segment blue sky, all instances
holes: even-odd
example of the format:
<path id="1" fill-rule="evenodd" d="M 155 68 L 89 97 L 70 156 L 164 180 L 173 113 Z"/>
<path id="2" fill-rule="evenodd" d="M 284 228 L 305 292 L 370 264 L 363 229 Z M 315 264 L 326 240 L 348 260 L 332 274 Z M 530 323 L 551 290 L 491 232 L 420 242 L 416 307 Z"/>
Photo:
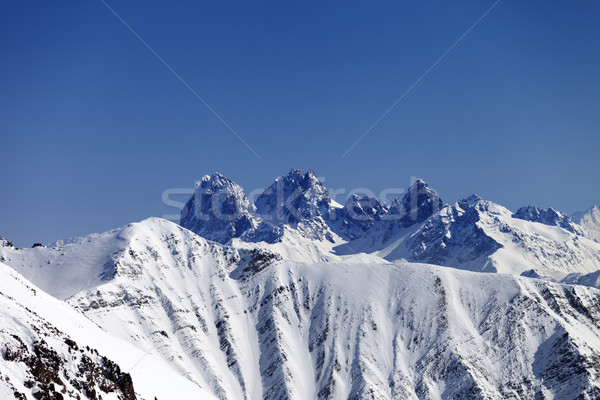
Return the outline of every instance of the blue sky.
<path id="1" fill-rule="evenodd" d="M 386 188 L 406 188 L 412 176 L 423 177 L 448 203 L 475 193 L 513 209 L 529 203 L 574 212 L 600 203 L 600 2 L 591 1 L 501 1 L 345 158 L 340 156 L 495 2 L 491 1 L 315 2 L 195 2 L 106 2 L 194 89 L 261 157 L 257 158 L 99 1 L 42 2 L 2 0 L 0 4 L 0 117 L 2 189 L 0 199 L 0 234 L 21 246 L 102 231 L 151 216 L 160 216 L 175 211 L 162 203 L 162 192 L 170 188 L 188 188 L 204 174 L 220 171 L 249 190 L 264 187 L 291 168 L 314 169 L 332 189 L 366 187 L 377 193 Z"/>

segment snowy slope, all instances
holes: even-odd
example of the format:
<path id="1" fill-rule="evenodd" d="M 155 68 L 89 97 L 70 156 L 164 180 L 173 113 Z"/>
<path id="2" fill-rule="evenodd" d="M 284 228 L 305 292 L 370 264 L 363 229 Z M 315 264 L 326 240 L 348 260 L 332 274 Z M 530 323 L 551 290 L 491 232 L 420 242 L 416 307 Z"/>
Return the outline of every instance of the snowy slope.
<path id="1" fill-rule="evenodd" d="M 249 252 L 209 242 L 167 221 L 153 218 L 112 233 L 120 250 L 111 254 L 113 275 L 96 286 L 75 294 L 68 301 L 108 331 L 167 361 L 173 368 L 221 398 L 233 399 L 280 398 L 507 398 L 600 396 L 600 292 L 592 288 L 565 285 L 504 274 L 482 274 L 422 264 L 400 263 L 298 263 L 287 261 L 267 250 Z M 98 271 L 104 271 L 107 263 L 97 264 Z M 74 270 L 63 266 L 54 273 Z"/>
<path id="2" fill-rule="evenodd" d="M 583 212 L 573 214 L 572 219 L 577 223 L 583 227 L 587 229 L 600 231 L 600 207 L 596 205 Z"/>
<path id="3" fill-rule="evenodd" d="M 307 264 L 282 261 L 268 253 L 241 256 L 239 262 L 215 262 L 209 254 L 184 268 L 172 263 L 169 253 L 181 253 L 185 246 L 173 243 L 158 250 L 158 258 L 140 248 L 132 259 L 122 258 L 121 267 L 143 261 L 144 273 L 127 279 L 119 279 L 75 296 L 70 301 L 97 322 L 136 343 L 155 348 L 176 367 L 196 381 L 205 381 L 220 398 L 438 398 L 507 398 L 599 396 L 600 370 L 600 291 L 589 288 L 563 285 L 506 275 L 480 274 L 420 264 Z"/>
<path id="4" fill-rule="evenodd" d="M 513 217 L 533 222 L 538 222 L 547 225 L 554 226 L 558 226 L 568 231 L 582 235 L 584 234 L 580 227 L 576 224 L 566 215 L 553 209 L 554 208 L 545 209 L 534 206 L 527 206 L 519 208 L 513 215 Z"/>
<path id="5" fill-rule="evenodd" d="M 400 236 L 375 253 L 389 260 L 401 258 L 476 271 L 519 274 L 534 269 L 541 275 L 560 280 L 569 273 L 589 273 L 600 269 L 600 245 L 589 239 L 556 226 L 515 218 L 509 210 L 492 202 L 484 200 L 477 196 L 471 196 L 452 205 L 447 206 L 412 231 L 400 232 Z"/>
<path id="6" fill-rule="evenodd" d="M 600 243 L 600 207 L 596 205 L 583 212 L 579 212 L 572 215 L 572 219 L 582 227 L 586 232 L 587 236 Z"/>
<path id="7" fill-rule="evenodd" d="M 0 398 L 40 399 L 78 398 L 131 399 L 180 399 L 213 398 L 210 394 L 179 376 L 167 366 L 150 355 L 107 333 L 82 314 L 63 302 L 53 298 L 29 283 L 10 267 L 0 263 Z"/>
<path id="8" fill-rule="evenodd" d="M 31 275 L 49 290 L 70 297 L 68 302 L 111 333 L 168 362 L 174 370 L 222 399 L 341 398 L 560 398 L 597 398 L 600 394 L 600 291 L 594 288 L 566 285 L 506 274 L 483 274 L 423 264 L 374 262 L 372 256 L 355 256 L 342 262 L 294 263 L 267 249 L 237 249 L 206 240 L 168 221 L 153 218 L 84 240 L 78 245 L 108 249 L 107 254 L 79 270 L 64 261 L 69 260 L 66 248 L 43 250 L 49 253 L 61 251 L 65 254 L 37 267 L 48 271 Z M 81 315 L 70 315 L 66 320 L 56 324 L 61 330 L 104 353 L 119 364 L 125 352 L 102 346 L 88 333 L 75 334 Z M 64 275 L 80 273 L 69 280 L 87 284 L 70 286 L 72 293 L 50 286 Z M 42 251 L 38 248 L 6 251 L 6 255 L 22 261 L 13 253 Z M 563 229 L 542 225 L 557 235 L 567 234 Z M 538 229 L 540 224 L 519 220 L 528 229 Z M 132 371 L 133 383 L 137 386 L 135 373 L 144 371 L 137 366 Z M 56 300 L 45 307 L 65 307 Z M 49 282 L 47 275 L 58 275 Z"/>
<path id="9" fill-rule="evenodd" d="M 0 268 L 0 291 L 11 297 L 0 298 L 8 312 L 0 313 L 3 323 L 28 341 L 28 351 L 35 351 L 34 342 L 44 334 L 52 350 L 63 357 L 66 371 L 76 369 L 83 357 L 67 360 L 71 347 L 63 337 L 73 338 L 79 349 L 89 345 L 131 373 L 135 390 L 146 398 L 170 398 L 173 387 L 189 394 L 171 398 L 197 398 L 208 391 L 220 399 L 360 398 L 600 398 L 600 290 L 600 247 L 587 228 L 576 225 L 558 211 L 527 207 L 514 212 L 475 195 L 447 206 L 422 180 L 417 180 L 403 197 L 387 205 L 368 197 L 351 197 L 344 206 L 334 203 L 313 172 L 291 171 L 287 176 L 276 179 L 252 205 L 240 187 L 220 174 L 203 177 L 182 215 L 181 226 L 155 217 L 104 233 L 91 235 L 59 246 L 17 249 L 0 237 L 0 262 L 6 263 L 43 290 L 75 307 L 104 329 L 109 335 L 65 304 L 23 283 L 23 278 Z M 24 382 L 25 366 L 3 359 L 10 368 L 11 382 Z M 8 332 L 2 339 L 15 348 L 19 345 Z M 100 366 L 105 361 L 92 351 L 87 356 Z M 54 326 L 41 334 L 35 326 Z M 173 369 L 155 363 L 157 357 Z"/>
<path id="10" fill-rule="evenodd" d="M 38 247 L 19 249 L 0 243 L 0 261 L 10 265 L 26 278 L 54 296 L 63 299 L 76 292 L 88 288 L 95 287 L 113 274 L 113 267 L 111 263 L 112 255 L 119 250 L 124 242 L 118 235 L 119 229 L 97 234 L 93 234 L 83 238 L 79 238 L 63 246 L 51 247 Z"/>
<path id="11" fill-rule="evenodd" d="M 404 260 L 428 263 L 475 271 L 520 274 L 525 273 L 560 281 L 569 274 L 585 275 L 600 270 L 600 246 L 591 230 L 583 228 L 558 211 L 529 206 L 519 209 L 515 214 L 503 207 L 474 195 L 450 205 L 445 205 L 436 193 L 422 180 L 416 180 L 403 197 L 395 200 L 388 206 L 373 198 L 351 196 L 342 208 L 330 199 L 325 187 L 319 182 L 312 171 L 304 172 L 293 170 L 287 176 L 278 178 L 258 198 L 255 205 L 249 204 L 240 187 L 227 180 L 229 187 L 235 187 L 233 201 L 227 196 L 222 196 L 225 202 L 219 207 L 218 190 L 210 190 L 211 195 L 204 203 L 212 203 L 214 208 L 227 209 L 240 217 L 244 225 L 247 217 L 253 221 L 245 232 L 236 231 L 235 235 L 220 241 L 238 248 L 253 249 L 268 248 L 288 260 L 300 262 L 345 261 L 352 256 L 354 261 L 373 262 Z M 215 238 L 214 234 L 205 234 L 219 224 L 214 214 L 212 219 L 182 218 L 181 225 L 209 238 Z M 203 182 L 220 182 L 227 179 L 216 173 L 211 177 L 205 177 Z M 585 221 L 593 221 L 593 210 L 587 214 Z M 190 201 L 201 196 L 197 192 Z"/>

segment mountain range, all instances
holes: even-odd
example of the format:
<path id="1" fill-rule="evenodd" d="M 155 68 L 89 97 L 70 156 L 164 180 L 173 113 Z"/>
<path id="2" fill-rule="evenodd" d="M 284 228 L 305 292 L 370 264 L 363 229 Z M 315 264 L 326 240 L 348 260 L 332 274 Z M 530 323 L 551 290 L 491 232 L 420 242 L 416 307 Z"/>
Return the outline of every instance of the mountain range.
<path id="1" fill-rule="evenodd" d="M 403 196 L 388 203 L 366 196 L 350 196 L 344 205 L 335 202 L 313 172 L 293 170 L 273 182 L 252 202 L 240 186 L 218 173 L 200 179 L 177 224 L 156 217 L 57 246 L 16 249 L 8 240 L 0 239 L 0 320 L 0 394 L 20 398 L 184 399 L 189 398 L 250 399 L 411 399 L 600 398 L 600 244 L 597 237 L 598 207 L 571 218 L 555 210 L 526 206 L 514 212 L 474 195 L 448 205 L 423 180 L 417 179 Z"/>

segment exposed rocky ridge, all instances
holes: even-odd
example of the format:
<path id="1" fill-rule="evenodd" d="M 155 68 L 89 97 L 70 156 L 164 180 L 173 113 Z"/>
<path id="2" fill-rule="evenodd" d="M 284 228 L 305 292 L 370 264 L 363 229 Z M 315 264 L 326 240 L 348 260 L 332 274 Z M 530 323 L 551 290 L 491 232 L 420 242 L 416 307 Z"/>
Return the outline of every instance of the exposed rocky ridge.
<path id="1" fill-rule="evenodd" d="M 365 236 L 372 229 L 375 224 L 380 223 L 388 212 L 389 208 L 382 204 L 377 199 L 366 196 L 360 197 L 356 195 L 352 195 L 347 201 L 344 207 L 338 211 L 340 222 L 339 230 L 342 236 L 354 240 Z"/>
<path id="2" fill-rule="evenodd" d="M 446 206 L 439 197 L 422 179 L 416 180 L 403 197 L 394 199 L 389 206 L 374 198 L 351 196 L 343 207 L 335 204 L 312 171 L 306 173 L 293 169 L 286 177 L 279 178 L 257 198 L 253 226 L 229 243 L 236 247 L 255 248 L 267 246 L 287 259 L 298 261 L 334 261 L 336 257 L 363 253 L 385 258 L 390 261 L 404 259 L 477 271 L 521 273 L 531 269 L 542 271 L 544 277 L 558 281 L 570 273 L 588 274 L 600 268 L 600 247 L 588 239 L 596 240 L 593 234 L 573 222 L 565 215 L 552 209 L 546 210 L 531 206 L 522 208 L 513 213 L 501 206 L 474 196 Z M 193 225 L 182 222 L 183 226 L 200 233 Z M 525 220 L 536 225 L 520 223 Z M 565 229 L 559 231 L 552 227 Z"/>
<path id="3" fill-rule="evenodd" d="M 407 227 L 421 222 L 441 209 L 443 204 L 438 195 L 422 180 L 418 178 L 401 199 L 394 199 L 391 206 L 382 205 L 376 198 L 351 196 L 342 208 L 332 201 L 326 189 L 311 170 L 304 172 L 293 169 L 285 176 L 279 177 L 258 196 L 254 204 L 249 203 L 241 187 L 216 172 L 213 176 L 205 176 L 182 212 L 181 225 L 208 239 L 226 244 L 232 239 L 240 237 L 243 241 L 274 243 L 280 241 L 285 231 L 284 227 L 292 228 L 298 233 L 310 239 L 332 241 L 334 233 L 345 239 L 352 240 L 366 236 L 371 229 L 388 231 L 388 237 L 396 227 Z"/>
<path id="4" fill-rule="evenodd" d="M 316 177 L 312 169 L 305 173 L 294 168 L 287 176 L 277 178 L 273 184 L 267 187 L 263 193 L 257 197 L 255 204 L 257 213 L 261 219 L 277 225 L 285 224 L 294 225 L 302 221 L 309 221 L 318 217 L 328 219 L 332 201 L 327 190 Z"/>
<path id="5" fill-rule="evenodd" d="M 25 380 L 12 383 L 10 377 L 0 372 L 0 386 L 5 386 L 4 392 L 12 392 L 16 399 L 52 399 L 61 400 L 65 398 L 87 398 L 93 400 L 101 399 L 103 395 L 110 393 L 122 400 L 137 399 L 130 374 L 123 373 L 117 364 L 98 354 L 96 350 L 87 348 L 79 348 L 75 342 L 66 335 L 44 321 L 37 320 L 36 330 L 40 333 L 35 341 L 27 343 L 18 335 L 10 334 L 0 327 L 3 345 L 2 354 L 5 369 L 21 369 L 25 374 Z M 64 343 L 56 342 L 56 338 L 63 338 Z M 54 343 L 49 344 L 46 339 Z M 22 364 L 17 366 L 11 363 Z"/>
<path id="6" fill-rule="evenodd" d="M 5 247 L 14 248 L 14 245 L 8 240 L 0 236 L 0 247 Z"/>
<path id="7" fill-rule="evenodd" d="M 478 224 L 481 219 L 481 213 L 490 211 L 477 195 L 467 199 L 460 201 L 454 206 L 446 208 L 443 213 L 438 214 L 429 220 L 408 243 L 409 259 L 439 265 L 464 265 L 476 263 L 485 263 L 488 257 L 503 246 L 485 233 L 485 232 Z"/>
<path id="8" fill-rule="evenodd" d="M 241 187 L 219 173 L 215 173 L 211 176 L 205 176 L 197 183 L 194 194 L 188 201 L 181 213 L 181 225 L 210 240 L 226 243 L 233 238 L 238 237 L 248 230 L 255 227 L 255 222 L 252 216 L 255 207 L 250 203 Z"/>
<path id="9" fill-rule="evenodd" d="M 544 209 L 534 206 L 528 206 L 518 209 L 513 215 L 513 217 L 529 221 L 541 223 L 547 225 L 559 226 L 573 233 L 583 234 L 581 228 L 574 224 L 568 216 L 557 211 L 552 208 Z"/>
<path id="10" fill-rule="evenodd" d="M 373 253 L 389 260 L 404 259 L 454 267 L 476 271 L 520 274 L 533 268 L 547 278 L 562 280 L 567 274 L 576 272 L 583 274 L 594 272 L 600 268 L 600 246 L 591 240 L 558 227 L 516 219 L 509 210 L 501 206 L 474 195 L 451 205 L 447 206 L 407 233 L 400 232 L 400 237 L 389 245 L 380 246 Z"/>
<path id="11" fill-rule="evenodd" d="M 413 185 L 409 189 L 404 197 L 399 202 L 397 199 L 391 204 L 390 213 L 398 217 L 400 222 L 404 227 L 408 227 L 418 223 L 422 222 L 442 209 L 444 203 L 435 191 L 429 188 L 427 184 L 421 179 L 417 179 Z"/>

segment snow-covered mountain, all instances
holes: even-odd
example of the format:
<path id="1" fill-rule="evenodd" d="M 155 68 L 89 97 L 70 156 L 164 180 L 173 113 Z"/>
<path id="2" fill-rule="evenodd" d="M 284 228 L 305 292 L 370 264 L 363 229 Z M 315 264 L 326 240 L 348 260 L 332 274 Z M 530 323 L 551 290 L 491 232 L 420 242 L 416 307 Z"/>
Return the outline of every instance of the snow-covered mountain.
<path id="1" fill-rule="evenodd" d="M 301 263 L 285 260 L 267 249 L 246 251 L 208 241 L 168 221 L 154 218 L 84 240 L 79 245 L 109 249 L 109 261 L 96 260 L 96 269 L 70 267 L 72 247 L 59 250 L 65 254 L 35 267 L 59 276 L 78 274 L 74 282 L 94 282 L 91 287 L 72 285 L 68 302 L 106 330 L 168 362 L 175 370 L 222 399 L 291 398 L 353 399 L 378 398 L 598 398 L 600 391 L 600 290 L 504 274 L 484 274 L 424 264 L 383 262 Z M 58 289 L 47 280 L 48 272 L 30 276 L 50 292 Z M 58 250 L 37 249 L 10 250 L 9 254 Z M 96 279 L 83 279 L 91 273 Z M 62 289 L 54 294 L 68 295 Z"/>
<path id="2" fill-rule="evenodd" d="M 226 243 L 233 238 L 238 237 L 247 230 L 255 227 L 252 215 L 253 208 L 241 187 L 219 173 L 215 173 L 211 176 L 206 175 L 196 185 L 194 194 L 187 203 L 181 213 L 181 224 L 189 229 L 210 240 Z"/>
<path id="3" fill-rule="evenodd" d="M 547 210 L 532 206 L 524 207 L 514 213 L 503 207 L 474 195 L 450 205 L 445 205 L 437 194 L 421 179 L 417 179 L 402 198 L 394 199 L 389 206 L 374 198 L 351 196 L 343 207 L 331 200 L 325 188 L 312 173 L 293 170 L 285 177 L 279 178 L 258 197 L 254 206 L 245 201 L 236 213 L 253 221 L 247 231 L 219 241 L 240 248 L 255 249 L 266 247 L 288 260 L 304 262 L 341 261 L 352 255 L 367 259 L 404 260 L 428 263 L 476 271 L 520 274 L 525 273 L 561 280 L 571 273 L 584 275 L 600 269 L 600 245 L 589 230 L 576 224 L 567 216 L 551 208 Z M 205 231 L 215 225 L 209 220 L 182 218 L 181 225 L 204 236 Z"/>
<path id="4" fill-rule="evenodd" d="M 164 364 L 134 346 L 105 332 L 85 316 L 65 303 L 50 296 L 27 281 L 13 269 L 0 262 L 0 398 L 31 399 L 117 399 L 121 400 L 167 398 L 180 395 L 184 398 L 214 398 L 211 394 L 202 390 L 177 374 Z"/>
<path id="5" fill-rule="evenodd" d="M 586 235 L 596 241 L 600 243 L 600 207 L 596 205 L 583 212 L 577 212 L 572 215 L 572 220 L 577 223 L 586 230 Z"/>
<path id="6" fill-rule="evenodd" d="M 516 218 L 534 222 L 538 222 L 547 225 L 561 227 L 568 231 L 582 235 L 583 233 L 580 227 L 573 223 L 568 216 L 553 209 L 554 208 L 545 209 L 534 206 L 528 206 L 518 209 L 512 216 Z"/>
<path id="7" fill-rule="evenodd" d="M 577 212 L 572 215 L 572 219 L 577 223 L 583 227 L 587 229 L 600 231 L 600 206 L 595 205 L 584 212 Z"/>
<path id="8" fill-rule="evenodd" d="M 600 398 L 600 245 L 592 239 L 589 230 L 556 211 L 527 207 L 514 212 L 475 195 L 448 205 L 422 180 L 416 180 L 403 197 L 386 204 L 374 198 L 351 196 L 343 206 L 333 201 L 313 172 L 294 171 L 277 179 L 251 204 L 241 187 L 220 174 L 203 177 L 182 213 L 181 226 L 157 217 L 55 246 L 19 249 L 0 237 L 0 260 L 18 272 L 0 266 L 0 350 L 5 347 L 0 364 L 0 395 L 24 389 L 28 378 L 38 387 L 55 383 L 25 377 L 38 376 L 32 358 L 36 351 L 52 354 L 61 377 L 73 375 L 83 363 L 96 372 L 97 380 L 86 384 L 98 393 L 114 390 L 113 398 L 125 398 L 132 388 L 116 384 L 122 376 L 130 376 L 137 398 L 182 399 L 212 395 L 222 399 L 283 399 L 532 398 Z M 76 393 L 84 384 L 75 379 L 64 390 Z M 156 364 L 154 356 L 169 365 Z M 43 350 L 34 346 L 45 341 Z"/>
<path id="9" fill-rule="evenodd" d="M 492 202 L 484 200 L 477 196 L 471 196 L 452 205 L 448 205 L 416 228 L 390 241 L 390 244 L 374 253 L 389 260 L 401 258 L 476 271 L 520 274 L 529 270 L 536 270 L 539 274 L 561 280 L 566 274 L 574 272 L 589 273 L 600 269 L 600 247 L 598 243 L 559 227 L 515 218 L 509 210 Z"/>

